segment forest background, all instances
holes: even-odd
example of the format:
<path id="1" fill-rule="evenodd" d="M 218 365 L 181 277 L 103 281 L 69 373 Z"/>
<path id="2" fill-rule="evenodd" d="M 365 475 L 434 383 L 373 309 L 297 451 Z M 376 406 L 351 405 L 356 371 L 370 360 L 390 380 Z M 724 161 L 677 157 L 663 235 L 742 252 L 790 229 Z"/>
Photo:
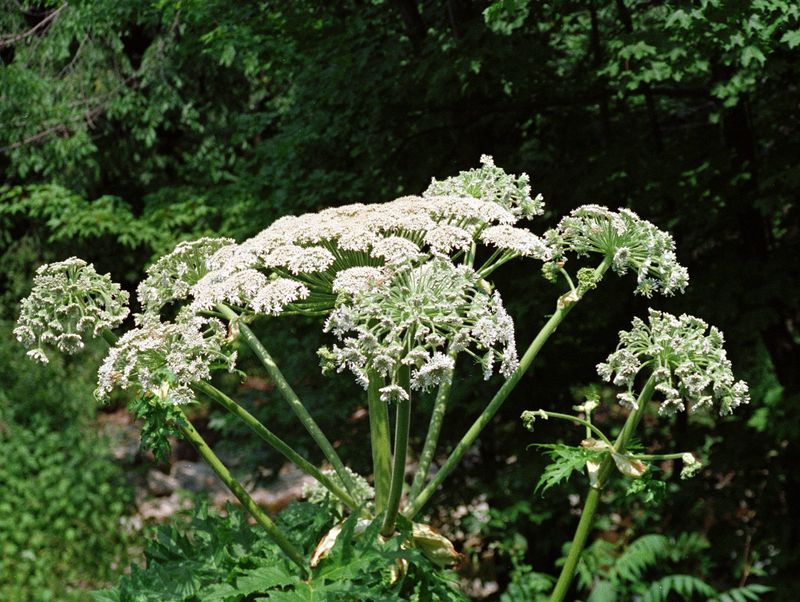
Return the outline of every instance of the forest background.
<path id="1" fill-rule="evenodd" d="M 800 8 L 783 0 L 613 1 L 344 0 L 340 2 L 227 2 L 223 0 L 0 0 L 0 459 L 0 599 L 64 599 L 66 590 L 113 582 L 135 548 L 119 521 L 132 513 L 131 467 L 115 463 L 97 429 L 97 416 L 117 407 L 97 407 L 91 395 L 94 363 L 83 356 L 43 368 L 31 367 L 9 333 L 37 265 L 78 254 L 132 290 L 147 262 L 181 241 L 205 235 L 251 236 L 279 217 L 351 202 L 378 202 L 422 191 L 430 181 L 475 166 L 484 152 L 512 174 L 527 171 L 547 202 L 546 225 L 585 202 L 633 209 L 673 235 L 693 281 L 685 295 L 655 302 L 658 309 L 696 314 L 725 331 L 734 368 L 752 387 L 752 405 L 703 432 L 681 420 L 659 427 L 657 439 L 704 450 L 710 466 L 693 482 L 668 481 L 668 495 L 653 505 L 620 497 L 595 535 L 622 544 L 646 533 L 696 534 L 710 544 L 690 570 L 717 585 L 731 587 L 755 578 L 776 588 L 775 600 L 795 600 L 798 581 L 800 426 L 800 214 Z M 647 307 L 642 299 L 620 295 L 616 284 L 598 292 L 590 307 L 581 307 L 484 434 L 467 464 L 450 479 L 434 504 L 446 515 L 478 499 L 489 506 L 491 519 L 458 545 L 470 556 L 475 579 L 496 582 L 501 593 L 521 565 L 551 573 L 576 519 L 561 509 L 581 485 L 572 482 L 543 496 L 532 491 L 544 463 L 518 418 L 522 409 L 577 402 L 619 330 Z M 360 396 L 320 375 L 313 353 L 317 334 L 307 323 L 280 321 L 265 327 L 293 381 L 304 391 L 324 431 L 338 432 L 341 455 L 367 470 L 370 452 L 361 445 L 367 425 L 356 420 Z M 548 284 L 527 268 L 509 268 L 497 277 L 523 341 L 538 329 L 552 296 L 532 294 Z M 281 463 L 220 415 L 209 414 L 206 427 L 216 443 L 233 451 L 241 475 Z M 481 382 L 461 382 L 443 433 L 444 448 L 459 438 L 492 390 Z M 269 404 L 270 390 L 248 389 L 263 417 L 292 441 L 306 441 L 303 432 Z M 570 428 L 551 424 L 543 431 L 550 440 L 566 436 Z"/>

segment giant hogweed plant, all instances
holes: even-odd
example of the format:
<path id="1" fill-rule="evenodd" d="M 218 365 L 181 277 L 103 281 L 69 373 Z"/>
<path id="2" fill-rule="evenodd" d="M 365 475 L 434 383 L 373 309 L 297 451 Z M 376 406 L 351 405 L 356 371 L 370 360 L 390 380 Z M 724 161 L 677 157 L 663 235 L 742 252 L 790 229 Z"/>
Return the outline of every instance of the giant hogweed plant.
<path id="1" fill-rule="evenodd" d="M 133 409 L 144 418 L 143 443 L 163 447 L 165 433 L 178 432 L 189 441 L 305 578 L 310 577 L 336 543 L 341 524 L 324 536 L 309 559 L 253 501 L 187 418 L 186 408 L 204 398 L 224 406 L 266 442 L 316 480 L 319 491 L 334 499 L 356 522 L 355 530 L 386 540 L 400 538 L 442 567 L 458 558 L 450 542 L 414 520 L 495 415 L 558 326 L 608 272 L 636 274 L 636 292 L 646 296 L 680 293 L 688 283 L 688 271 L 677 262 L 672 237 L 626 209 L 615 211 L 596 205 L 581 206 L 540 237 L 519 224 L 543 213 L 542 196 L 532 196 L 528 176 L 509 175 L 484 156 L 481 167 L 432 184 L 421 196 L 411 196 L 380 204 L 354 204 L 281 219 L 244 243 L 213 237 L 183 243 L 150 266 L 137 291 L 139 310 L 125 334 L 113 332 L 128 323 L 128 294 L 76 257 L 39 268 L 31 295 L 23 301 L 16 336 L 34 360 L 46 362 L 51 352 L 76 353 L 86 337 L 103 337 L 111 347 L 98 372 L 97 396 L 105 400 L 116 388 L 134 392 Z M 613 443 L 585 418 L 569 417 L 597 435 L 580 451 L 598 492 L 614 465 L 636 477 L 643 460 L 626 453 L 629 438 L 655 392 L 665 396 L 664 408 L 706 407 L 719 398 L 726 412 L 747 401 L 746 385 L 733 384 L 716 329 L 690 349 L 670 344 L 701 328 L 697 319 L 662 317 L 651 330 L 640 321 L 601 371 L 627 388 L 619 400 L 635 408 L 618 442 Z M 317 316 L 332 343 L 318 352 L 324 372 L 349 373 L 366 391 L 373 463 L 372 485 L 347 467 L 250 325 L 259 319 L 286 319 L 294 315 Z M 210 382 L 215 370 L 237 371 L 235 346 L 240 342 L 249 346 L 285 401 L 319 447 L 332 470 L 321 470 Z M 495 270 L 511 260 L 540 262 L 547 278 L 564 286 L 553 312 L 520 357 L 517 352 L 514 324 L 490 278 Z M 457 364 L 478 368 L 487 379 L 499 371 L 503 382 L 436 473 L 430 474 Z M 436 398 L 412 483 L 405 482 L 411 412 L 420 393 L 434 390 Z M 597 256 L 597 266 L 569 272 L 568 256 Z M 650 374 L 637 399 L 634 393 L 638 373 Z M 568 586 L 574 567 L 567 564 L 564 578 Z M 541 411 L 531 416 L 568 417 Z M 393 435 L 389 413 L 395 412 Z M 588 530 L 583 520 L 578 534 Z M 590 521 L 593 508 L 583 514 Z"/>

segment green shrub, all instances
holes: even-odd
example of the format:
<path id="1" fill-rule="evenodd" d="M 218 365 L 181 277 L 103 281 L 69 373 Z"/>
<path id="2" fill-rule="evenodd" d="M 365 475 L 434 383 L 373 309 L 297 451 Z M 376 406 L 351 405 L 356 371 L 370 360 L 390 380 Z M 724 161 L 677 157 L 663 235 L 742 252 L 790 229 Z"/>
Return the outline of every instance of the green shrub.
<path id="1" fill-rule="evenodd" d="M 66 367 L 58 364 L 45 367 L 31 365 L 11 338 L 7 324 L 0 323 L 0 382 L 4 383 L 0 395 L 0 558 L 0 599 L 7 601 L 84 600 L 86 595 L 77 590 L 109 581 L 125 563 L 126 536 L 121 524 L 131 496 L 120 469 L 110 459 L 107 446 L 88 426 L 94 409 L 89 388 L 80 385 L 82 379 L 71 380 L 68 386 L 55 374 L 66 371 L 80 374 L 81 366 Z"/>
<path id="2" fill-rule="evenodd" d="M 229 506 L 225 516 L 210 513 L 204 504 L 200 504 L 185 529 L 172 524 L 157 527 L 145 549 L 146 567 L 133 567 L 130 575 L 123 576 L 116 587 L 94 592 L 93 597 L 96 602 L 161 602 L 165 600 L 192 602 L 234 602 L 242 600 L 265 599 L 280 601 L 311 600 L 322 602 L 338 602 L 370 600 L 391 601 L 462 601 L 466 599 L 452 587 L 450 574 L 439 571 L 416 549 L 403 549 L 400 538 L 393 538 L 385 546 L 376 542 L 380 521 L 375 521 L 359 536 L 356 513 L 344 522 L 341 535 L 329 553 L 314 570 L 310 579 L 303 580 L 293 565 L 260 527 L 249 525 L 242 510 Z M 306 555 L 310 555 L 318 541 L 333 524 L 334 516 L 326 507 L 309 503 L 293 503 L 277 517 L 278 524 L 290 533 Z M 268 598 L 254 597 L 266 593 Z"/>

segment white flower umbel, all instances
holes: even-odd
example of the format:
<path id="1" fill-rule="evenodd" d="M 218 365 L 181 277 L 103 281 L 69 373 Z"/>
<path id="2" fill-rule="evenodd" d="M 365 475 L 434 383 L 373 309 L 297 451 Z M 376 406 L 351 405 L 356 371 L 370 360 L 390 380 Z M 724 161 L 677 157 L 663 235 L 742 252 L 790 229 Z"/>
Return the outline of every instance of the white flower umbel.
<path id="1" fill-rule="evenodd" d="M 195 400 L 194 393 L 190 387 L 192 383 L 210 378 L 212 368 L 221 367 L 234 370 L 236 354 L 226 351 L 226 340 L 227 330 L 221 321 L 211 318 L 194 317 L 179 323 L 160 322 L 154 319 L 146 319 L 141 326 L 127 332 L 110 350 L 98 372 L 98 386 L 95 393 L 99 399 L 106 399 L 115 388 L 128 389 L 133 387 L 165 404 L 183 404 Z"/>
<path id="2" fill-rule="evenodd" d="M 501 168 L 496 166 L 491 156 L 485 155 L 480 157 L 481 168 L 461 172 L 456 176 L 439 181 L 434 178 L 423 196 L 451 196 L 472 197 L 496 203 L 513 213 L 515 216 L 528 219 L 543 213 L 544 204 L 542 196 L 531 197 L 530 177 L 524 173 L 519 176 L 508 174 Z"/>
<path id="3" fill-rule="evenodd" d="M 638 284 L 635 292 L 650 297 L 655 292 L 667 295 L 683 292 L 689 281 L 688 270 L 678 263 L 675 253 L 675 245 L 672 236 L 627 209 L 620 209 L 616 212 L 600 205 L 587 205 L 575 209 L 554 228 L 545 233 L 545 241 L 552 250 L 553 263 L 549 268 L 563 264 L 566 259 L 566 253 L 573 252 L 579 256 L 597 253 L 612 258 L 612 269 L 620 275 L 630 270 L 637 274 Z"/>
<path id="4" fill-rule="evenodd" d="M 624 403 L 630 404 L 635 398 L 633 392 L 634 382 L 638 373 L 646 368 L 650 370 L 656 385 L 655 390 L 663 399 L 659 411 L 663 414 L 688 409 L 692 411 L 717 404 L 720 415 L 729 414 L 740 405 L 749 403 L 748 385 L 743 381 L 735 381 L 724 347 L 724 338 L 719 330 L 698 318 L 684 314 L 679 317 L 650 309 L 647 322 L 635 317 L 631 330 L 619 332 L 620 342 L 616 351 L 597 367 L 600 376 L 618 386 L 625 386 L 628 390 L 617 397 Z"/>
<path id="5" fill-rule="evenodd" d="M 487 227 L 481 234 L 480 238 L 482 242 L 503 251 L 507 251 L 514 255 L 520 256 L 531 257 L 545 261 L 551 260 L 551 250 L 542 239 L 527 230 L 507 225 Z"/>
<path id="6" fill-rule="evenodd" d="M 332 289 L 334 293 L 344 293 L 349 295 L 353 295 L 379 285 L 386 281 L 389 276 L 389 272 L 386 268 L 370 267 L 353 267 L 338 272 L 332 284 Z"/>
<path id="7" fill-rule="evenodd" d="M 191 289 L 209 270 L 208 259 L 222 249 L 232 250 L 235 245 L 235 240 L 227 238 L 205 238 L 179 243 L 172 252 L 160 258 L 146 270 L 147 278 L 141 282 L 137 290 L 138 298 L 145 313 L 158 313 L 166 304 L 187 298 Z"/>
<path id="8" fill-rule="evenodd" d="M 37 269 L 30 295 L 21 302 L 21 312 L 13 335 L 28 349 L 28 357 L 47 364 L 46 350 L 56 349 L 62 353 L 71 354 L 78 352 L 84 347 L 84 337 L 97 338 L 104 330 L 118 327 L 129 313 L 127 305 L 129 295 L 110 279 L 109 275 L 99 275 L 92 265 L 74 257 L 61 262 L 46 264 Z"/>
<path id="9" fill-rule="evenodd" d="M 373 371 L 385 380 L 379 394 L 386 402 L 407 399 L 409 393 L 400 383 L 399 372 L 402 366 L 409 368 L 411 389 L 426 390 L 452 378 L 454 361 L 451 355 L 463 351 L 475 357 L 485 367 L 485 377 L 489 377 L 496 359 L 501 361 L 502 374 L 508 376 L 517 366 L 513 321 L 505 311 L 499 293 L 489 294 L 479 285 L 479 277 L 473 269 L 464 265 L 456 266 L 448 258 L 438 256 L 419 266 L 411 264 L 397 267 L 391 277 L 370 287 L 358 288 L 352 296 L 344 296 L 326 321 L 324 329 L 338 337 L 342 345 L 320 351 L 324 365 L 338 371 L 351 370 L 362 387 L 367 385 L 369 371 Z"/>
<path id="10" fill-rule="evenodd" d="M 141 287 L 140 296 L 156 305 L 190 294 L 190 309 L 196 313 L 213 311 L 218 303 L 228 303 L 246 314 L 292 312 L 323 316 L 333 308 L 339 293 L 352 291 L 368 282 L 362 277 L 372 270 L 383 270 L 410 263 L 423 263 L 433 255 L 445 254 L 470 265 L 474 264 L 478 244 L 494 247 L 495 253 L 477 270 L 483 277 L 513 257 L 526 256 L 546 260 L 551 252 L 543 241 L 526 230 L 513 226 L 519 219 L 541 213 L 541 198 L 531 199 L 527 176 L 508 175 L 484 157 L 484 167 L 431 187 L 423 196 L 405 196 L 386 203 L 348 205 L 302 215 L 282 217 L 262 232 L 238 245 L 230 245 L 226 239 L 201 239 L 195 246 L 204 253 L 206 271 L 189 266 L 179 251 L 157 263 L 151 276 Z M 172 294 L 158 289 L 163 281 L 178 289 Z M 166 278 L 160 268 L 162 263 L 169 267 Z M 200 277 L 189 280 L 183 277 L 187 273 Z M 265 287 L 270 287 L 271 293 L 261 293 Z M 298 283 L 291 288 L 287 281 Z"/>
<path id="11" fill-rule="evenodd" d="M 253 295 L 250 304 L 256 313 L 278 316 L 289 305 L 307 298 L 309 294 L 308 288 L 300 282 L 287 278 L 275 278 Z"/>

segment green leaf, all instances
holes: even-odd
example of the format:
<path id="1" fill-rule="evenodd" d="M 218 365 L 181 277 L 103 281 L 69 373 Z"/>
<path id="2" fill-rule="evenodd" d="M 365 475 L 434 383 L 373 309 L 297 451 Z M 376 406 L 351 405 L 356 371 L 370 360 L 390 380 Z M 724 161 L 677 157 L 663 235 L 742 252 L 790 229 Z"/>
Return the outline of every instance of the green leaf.
<path id="1" fill-rule="evenodd" d="M 619 576 L 628 581 L 638 581 L 646 569 L 663 560 L 669 553 L 672 544 L 668 538 L 662 535 L 652 534 L 640 537 L 632 542 L 617 560 L 614 565 L 614 570 Z"/>
<path id="2" fill-rule="evenodd" d="M 573 472 L 583 470 L 588 460 L 597 456 L 597 453 L 580 447 L 574 447 L 561 444 L 541 444 L 536 446 L 548 450 L 547 455 L 553 460 L 545 469 L 536 486 L 535 491 L 541 490 L 542 494 L 554 486 L 569 479 Z"/>
<path id="3" fill-rule="evenodd" d="M 600 580 L 595 585 L 592 590 L 587 602 L 617 602 L 618 599 L 617 594 L 617 586 L 610 581 Z"/>
<path id="4" fill-rule="evenodd" d="M 800 45 L 800 30 L 793 31 L 788 31 L 781 37 L 780 41 L 787 44 L 790 49 L 793 49 L 799 45 Z"/>
<path id="5" fill-rule="evenodd" d="M 89 594 L 94 602 L 120 602 L 119 590 L 115 589 L 106 589 L 90 592 Z"/>
<path id="6" fill-rule="evenodd" d="M 698 594 L 710 597 L 716 596 L 716 590 L 698 578 L 690 575 L 671 575 L 658 580 L 653 583 L 644 594 L 641 599 L 642 602 L 665 602 L 669 599 L 670 593 L 674 592 L 679 595 L 684 599 L 688 599 L 692 596 Z"/>
<path id="7" fill-rule="evenodd" d="M 274 566 L 260 567 L 249 571 L 237 579 L 236 584 L 241 593 L 249 595 L 258 592 L 265 592 L 271 588 L 278 586 L 285 586 L 297 584 L 300 580 L 297 576 L 289 574 L 284 568 L 279 565 L 272 565 Z"/>
<path id="8" fill-rule="evenodd" d="M 226 602 L 231 599 L 237 600 L 240 599 L 242 592 L 238 589 L 226 583 L 215 584 L 205 588 L 199 592 L 197 595 L 199 602 Z"/>
<path id="9" fill-rule="evenodd" d="M 743 66 L 748 67 L 755 59 L 762 67 L 766 61 L 766 58 L 761 50 L 754 46 L 748 46 L 743 49 L 741 56 L 741 61 Z"/>

